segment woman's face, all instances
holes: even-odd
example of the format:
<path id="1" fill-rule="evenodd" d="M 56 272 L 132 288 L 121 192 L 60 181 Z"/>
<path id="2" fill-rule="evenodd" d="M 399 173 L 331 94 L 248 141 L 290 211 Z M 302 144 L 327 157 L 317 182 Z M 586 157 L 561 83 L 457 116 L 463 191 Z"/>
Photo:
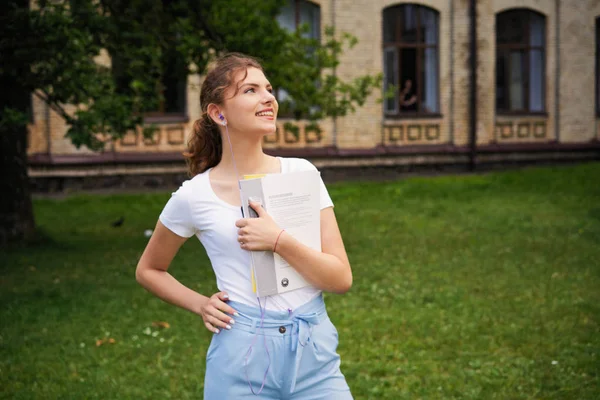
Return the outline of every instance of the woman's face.
<path id="1" fill-rule="evenodd" d="M 278 109 L 278 104 L 274 96 L 272 87 L 262 71 L 252 67 L 247 69 L 247 75 L 240 83 L 240 79 L 244 78 L 245 71 L 240 71 L 236 74 L 233 85 L 226 90 L 224 103 L 222 108 L 222 112 L 226 119 L 230 129 L 245 132 L 255 132 L 262 135 L 266 135 L 274 133 L 276 129 L 276 120 Z M 235 92 L 237 87 L 239 88 L 236 94 Z"/>

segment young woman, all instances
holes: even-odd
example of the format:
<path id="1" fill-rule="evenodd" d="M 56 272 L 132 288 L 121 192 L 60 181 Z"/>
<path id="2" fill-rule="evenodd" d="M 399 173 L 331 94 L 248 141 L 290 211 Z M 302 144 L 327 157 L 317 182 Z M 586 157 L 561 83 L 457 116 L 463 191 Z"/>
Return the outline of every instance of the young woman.
<path id="1" fill-rule="evenodd" d="M 340 293 L 348 291 L 352 284 L 352 273 L 328 193 L 321 180 L 320 211 L 322 252 L 304 245 L 278 226 L 259 204 L 250 203 L 260 217 L 248 219 L 241 215 L 238 180 L 247 174 L 280 173 L 316 169 L 305 159 L 273 157 L 264 154 L 261 144 L 264 136 L 275 132 L 278 104 L 261 66 L 255 59 L 239 54 L 229 54 L 218 60 L 203 82 L 200 99 L 203 115 L 195 124 L 186 155 L 192 178 L 184 182 L 168 201 L 137 266 L 136 277 L 140 284 L 161 299 L 201 316 L 207 329 L 214 333 L 207 355 L 204 398 L 210 400 L 253 398 L 278 399 L 351 399 L 350 390 L 340 369 L 340 359 L 336 351 L 338 340 L 337 332 L 326 312 L 321 291 Z M 302 275 L 312 286 L 258 300 L 252 289 L 249 251 L 275 251 Z M 219 292 L 206 296 L 185 287 L 166 271 L 181 245 L 194 234 L 206 249 L 216 276 Z"/>

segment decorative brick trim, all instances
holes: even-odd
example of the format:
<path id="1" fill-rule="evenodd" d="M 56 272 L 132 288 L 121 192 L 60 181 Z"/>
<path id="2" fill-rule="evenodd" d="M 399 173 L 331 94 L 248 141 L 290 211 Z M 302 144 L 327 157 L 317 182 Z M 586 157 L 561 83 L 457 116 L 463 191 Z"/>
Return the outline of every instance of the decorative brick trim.
<path id="1" fill-rule="evenodd" d="M 135 131 L 131 130 L 126 133 L 120 140 L 120 145 L 125 147 L 129 147 L 130 146 L 134 147 L 138 145 L 138 140 L 139 134 Z"/>
<path id="2" fill-rule="evenodd" d="M 166 129 L 167 135 L 167 140 L 168 144 L 173 145 L 179 145 L 184 144 L 185 136 L 183 127 L 171 127 L 173 128 L 168 128 Z"/>

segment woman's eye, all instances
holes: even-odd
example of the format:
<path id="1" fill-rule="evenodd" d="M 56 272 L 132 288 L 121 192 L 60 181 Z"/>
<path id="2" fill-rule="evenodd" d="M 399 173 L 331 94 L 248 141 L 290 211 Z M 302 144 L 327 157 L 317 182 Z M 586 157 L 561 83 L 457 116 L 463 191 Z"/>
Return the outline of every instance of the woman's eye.
<path id="1" fill-rule="evenodd" d="M 268 88 L 270 89 L 267 89 L 269 93 L 273 94 L 274 90 L 272 88 Z"/>
<path id="2" fill-rule="evenodd" d="M 255 89 L 254 88 L 250 88 L 248 89 L 243 93 L 248 93 L 252 91 L 253 92 L 255 92 Z"/>

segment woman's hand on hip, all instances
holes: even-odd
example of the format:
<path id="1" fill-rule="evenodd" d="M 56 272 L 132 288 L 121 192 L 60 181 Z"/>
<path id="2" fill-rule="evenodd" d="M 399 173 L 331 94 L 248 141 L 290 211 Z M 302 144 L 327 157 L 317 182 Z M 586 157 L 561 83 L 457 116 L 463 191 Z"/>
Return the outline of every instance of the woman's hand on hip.
<path id="1" fill-rule="evenodd" d="M 238 240 L 240 247 L 246 250 L 257 251 L 273 251 L 274 246 L 281 229 L 267 212 L 262 207 L 259 203 L 254 202 L 250 202 L 250 206 L 256 211 L 258 218 L 246 218 L 236 221 L 236 227 L 238 227 Z"/>
<path id="2" fill-rule="evenodd" d="M 220 329 L 231 329 L 231 325 L 235 323 L 234 319 L 228 314 L 234 315 L 238 315 L 236 310 L 224 302 L 228 300 L 228 294 L 225 292 L 219 292 L 212 295 L 201 307 L 200 312 L 206 328 L 213 333 L 219 333 Z"/>

